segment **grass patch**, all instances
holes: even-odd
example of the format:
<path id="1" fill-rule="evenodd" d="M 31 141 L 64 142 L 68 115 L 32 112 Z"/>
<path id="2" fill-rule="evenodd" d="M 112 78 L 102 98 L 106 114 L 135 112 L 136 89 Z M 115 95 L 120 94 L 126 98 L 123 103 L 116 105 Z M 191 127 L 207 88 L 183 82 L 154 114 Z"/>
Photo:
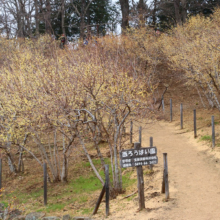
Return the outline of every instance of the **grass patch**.
<path id="1" fill-rule="evenodd" d="M 62 204 L 59 203 L 55 204 L 48 204 L 47 208 L 46 206 L 46 211 L 49 212 L 54 211 L 58 211 L 62 210 L 65 206 L 65 204 Z"/>
<path id="2" fill-rule="evenodd" d="M 42 208 L 35 211 L 38 212 L 45 212 L 49 213 L 52 212 L 59 211 L 63 210 L 66 204 L 54 203 L 53 204 L 49 204 L 44 208 Z"/>
<path id="3" fill-rule="evenodd" d="M 19 204 L 23 204 L 31 212 L 44 212 L 46 213 L 63 212 L 63 209 L 71 209 L 73 203 L 77 208 L 77 210 L 74 210 L 74 214 L 78 209 L 78 213 L 87 214 L 91 213 L 94 207 L 91 208 L 88 204 L 92 197 L 95 191 L 100 192 L 102 188 L 102 184 L 96 176 L 91 168 L 90 163 L 84 161 L 76 165 L 74 172 L 76 172 L 77 176 L 65 184 L 60 183 L 52 184 L 48 184 L 48 205 L 44 207 L 43 204 L 43 193 L 42 182 L 36 178 L 34 182 L 32 178 L 32 180 L 28 182 L 28 185 L 22 185 L 23 187 L 21 189 L 12 191 L 11 190 L 1 196 L 1 203 L 4 203 L 6 207 L 7 207 L 11 200 L 11 198 L 16 197 L 16 201 Z M 135 183 L 138 180 L 131 178 L 133 171 L 135 170 L 129 170 L 122 176 L 122 180 L 123 188 L 125 189 Z M 105 175 L 103 170 L 101 166 L 101 160 L 96 158 L 93 162 L 104 181 Z M 105 164 L 109 164 L 110 181 L 112 181 L 112 172 L 110 162 L 110 158 L 105 158 Z"/>
<path id="4" fill-rule="evenodd" d="M 84 203 L 88 201 L 88 197 L 86 196 L 81 196 L 79 199 L 80 204 L 81 203 Z"/>
<path id="5" fill-rule="evenodd" d="M 1 202 L 4 206 L 6 209 L 8 206 L 8 202 L 2 201 Z"/>
<path id="6" fill-rule="evenodd" d="M 71 181 L 70 186 L 68 188 L 73 191 L 73 193 L 77 194 L 81 194 L 81 193 L 85 192 L 87 193 L 92 192 L 101 188 L 102 188 L 102 186 L 98 178 L 94 175 L 91 175 L 87 177 L 85 176 L 80 176 L 80 177 L 76 179 Z"/>
<path id="7" fill-rule="evenodd" d="M 92 213 L 93 209 L 94 208 L 86 208 L 82 210 L 82 214 L 87 215 Z"/>
<path id="8" fill-rule="evenodd" d="M 131 177 L 131 173 L 132 175 L 133 171 L 130 171 L 126 173 L 127 174 L 122 175 L 122 182 L 123 188 L 126 188 L 130 186 L 136 182 L 138 180 L 136 179 L 132 179 Z"/>
<path id="9" fill-rule="evenodd" d="M 94 165 L 96 166 L 100 166 L 101 168 L 101 160 L 99 159 L 94 159 L 92 160 Z M 85 168 L 87 167 L 91 167 L 91 166 L 89 162 L 90 161 L 86 162 L 83 162 L 79 165 Z M 110 159 L 109 158 L 105 158 L 104 160 L 105 164 L 110 164 Z"/>
<path id="10" fill-rule="evenodd" d="M 201 137 L 200 140 L 201 141 L 211 141 L 212 139 L 213 138 L 209 135 L 205 135 Z"/>
<path id="11" fill-rule="evenodd" d="M 136 196 L 136 194 L 133 195 L 126 199 L 129 201 L 133 200 Z"/>

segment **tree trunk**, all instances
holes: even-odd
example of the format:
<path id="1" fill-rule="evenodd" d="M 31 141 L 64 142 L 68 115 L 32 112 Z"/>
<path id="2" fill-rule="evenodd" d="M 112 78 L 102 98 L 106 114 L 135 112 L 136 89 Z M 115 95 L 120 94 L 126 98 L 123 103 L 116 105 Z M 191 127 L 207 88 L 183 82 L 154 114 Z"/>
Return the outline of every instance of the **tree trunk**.
<path id="1" fill-rule="evenodd" d="M 45 16 L 45 33 L 49 34 L 50 35 L 52 34 L 51 21 L 51 7 L 50 0 L 46 0 L 46 8 L 47 10 Z"/>
<path id="2" fill-rule="evenodd" d="M 85 22 L 85 10 L 86 4 L 85 0 L 81 0 L 81 6 L 80 21 L 80 38 L 83 39 L 84 37 Z"/>
<path id="3" fill-rule="evenodd" d="M 122 13 L 122 22 L 121 26 L 123 30 L 127 30 L 125 29 L 129 27 L 129 0 L 120 0 L 121 9 Z"/>
<path id="4" fill-rule="evenodd" d="M 153 4 L 154 6 L 153 5 L 153 10 L 152 14 L 153 12 L 152 16 L 153 22 L 153 26 L 157 25 L 156 24 L 156 18 L 157 4 L 157 0 L 154 0 Z"/>
<path id="5" fill-rule="evenodd" d="M 95 146 L 95 148 L 99 157 L 101 161 L 101 164 L 104 170 L 104 168 L 105 164 L 104 159 L 101 152 L 99 146 L 98 147 L 97 132 L 98 130 L 98 136 L 99 138 L 99 134 L 100 130 L 98 126 L 96 125 L 95 124 L 94 129 L 90 126 L 90 130 L 92 131 L 93 135 L 93 139 Z"/>
<path id="6" fill-rule="evenodd" d="M 24 148 L 20 147 L 20 152 L 18 166 L 18 172 L 24 172 L 23 158 L 23 149 Z"/>
<path id="7" fill-rule="evenodd" d="M 39 11 L 38 6 L 38 1 L 36 0 L 34 1 L 35 7 L 35 20 L 36 32 L 35 30 L 36 37 L 39 37 L 39 13 L 38 9 Z"/>
<path id="8" fill-rule="evenodd" d="M 89 161 L 91 166 L 97 177 L 99 179 L 103 186 L 104 186 L 105 183 L 104 182 L 102 178 L 99 173 L 95 167 L 89 154 L 81 137 L 79 133 L 78 136 L 79 138 L 84 151 Z"/>
<path id="9" fill-rule="evenodd" d="M 15 165 L 14 161 L 10 152 L 7 152 L 8 160 L 9 168 L 12 173 L 17 173 L 16 165 Z"/>
<path id="10" fill-rule="evenodd" d="M 185 23 L 187 18 L 187 11 L 186 4 L 186 0 L 181 0 L 182 10 L 181 14 L 182 16 L 182 23 Z"/>
<path id="11" fill-rule="evenodd" d="M 181 17 L 180 10 L 180 0 L 174 0 L 174 4 L 175 12 L 176 25 L 182 25 Z"/>
<path id="12" fill-rule="evenodd" d="M 23 9 L 22 2 L 20 1 L 18 1 L 19 8 L 17 12 L 17 18 L 18 32 L 17 34 L 19 38 L 23 38 L 24 36 L 24 24 Z"/>
<path id="13" fill-rule="evenodd" d="M 61 177 L 61 181 L 63 182 L 67 182 L 68 170 L 68 161 L 66 155 L 67 154 L 63 154 L 63 163 Z"/>
<path id="14" fill-rule="evenodd" d="M 114 160 L 115 164 L 115 180 L 114 187 L 117 193 L 121 193 L 122 191 L 122 187 L 120 183 L 120 176 L 118 164 L 118 158 L 117 147 L 119 132 L 120 132 L 119 130 L 119 126 L 117 126 L 117 127 L 114 139 L 114 158 L 115 162 Z"/>
<path id="15" fill-rule="evenodd" d="M 20 16 L 19 16 L 17 20 L 18 29 L 17 34 L 18 38 L 23 38 L 24 37 L 23 32 L 23 23 Z"/>
<path id="16" fill-rule="evenodd" d="M 139 22 L 141 26 L 144 26 L 145 20 L 144 16 L 145 12 L 145 5 L 144 0 L 139 0 L 138 8 L 139 20 L 141 22 Z"/>
<path id="17" fill-rule="evenodd" d="M 62 28 L 62 32 L 66 37 L 65 26 L 65 0 L 62 0 L 61 11 L 61 22 Z"/>

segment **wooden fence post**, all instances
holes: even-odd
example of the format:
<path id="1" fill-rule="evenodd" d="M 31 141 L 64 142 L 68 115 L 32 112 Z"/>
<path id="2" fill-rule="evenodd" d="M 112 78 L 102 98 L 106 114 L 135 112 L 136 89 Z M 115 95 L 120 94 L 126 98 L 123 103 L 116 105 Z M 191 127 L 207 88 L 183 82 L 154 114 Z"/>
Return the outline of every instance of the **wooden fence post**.
<path id="1" fill-rule="evenodd" d="M 138 184 L 138 189 L 139 205 L 139 210 L 141 210 L 145 208 L 145 203 L 144 190 L 144 186 L 143 171 L 142 166 L 137 166 L 136 168 L 137 172 Z M 139 143 L 134 143 L 134 149 L 138 150 L 139 149 L 141 148 L 141 144 Z"/>
<path id="2" fill-rule="evenodd" d="M 150 147 L 153 147 L 153 137 L 150 137 Z M 152 163 L 149 167 L 151 171 L 153 170 L 153 166 Z"/>
<path id="3" fill-rule="evenodd" d="M 198 137 L 197 136 L 197 132 L 196 123 L 196 109 L 193 110 L 194 114 L 194 138 Z"/>
<path id="4" fill-rule="evenodd" d="M 106 218 L 109 214 L 109 165 L 105 165 L 105 186 L 106 190 L 105 188 L 106 194 Z"/>
<path id="5" fill-rule="evenodd" d="M 2 159 L 0 157 L 0 191 L 2 187 Z"/>
<path id="6" fill-rule="evenodd" d="M 180 119 L 181 125 L 181 129 L 183 129 L 183 106 L 181 102 L 180 107 Z"/>
<path id="7" fill-rule="evenodd" d="M 172 99 L 170 99 L 170 122 L 172 122 L 172 116 L 173 118 L 172 111 Z"/>
<path id="8" fill-rule="evenodd" d="M 212 148 L 216 147 L 215 146 L 215 129 L 214 116 L 212 116 Z"/>
<path id="9" fill-rule="evenodd" d="M 94 210 L 92 215 L 95 215 L 97 212 L 103 197 L 105 193 L 106 187 L 105 185 L 104 185 L 101 192 L 97 202 Z"/>
<path id="10" fill-rule="evenodd" d="M 132 141 L 133 129 L 133 122 L 131 120 L 130 125 L 130 142 L 132 145 Z"/>
<path id="11" fill-rule="evenodd" d="M 47 165 L 45 162 L 43 167 L 44 173 L 44 204 L 46 207 L 47 203 Z"/>
<path id="12" fill-rule="evenodd" d="M 142 127 L 140 125 L 139 130 L 139 142 L 141 145 L 142 141 Z"/>
<path id="13" fill-rule="evenodd" d="M 162 106 L 163 114 L 165 111 L 164 99 L 162 99 Z"/>
<path id="14" fill-rule="evenodd" d="M 168 174 L 168 170 L 167 157 L 167 153 L 163 153 L 164 166 L 163 177 L 162 188 L 161 192 L 164 193 L 165 193 L 165 199 L 168 200 L 169 198 L 169 189 Z"/>

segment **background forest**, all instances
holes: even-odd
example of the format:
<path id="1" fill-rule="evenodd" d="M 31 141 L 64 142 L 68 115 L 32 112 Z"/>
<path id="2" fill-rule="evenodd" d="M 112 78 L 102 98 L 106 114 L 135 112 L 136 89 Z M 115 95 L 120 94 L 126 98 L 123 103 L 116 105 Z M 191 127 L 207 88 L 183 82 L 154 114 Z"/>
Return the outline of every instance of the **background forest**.
<path id="1" fill-rule="evenodd" d="M 102 36 L 108 33 L 114 32 L 120 23 L 122 29 L 126 29 L 128 27 L 139 27 L 140 25 L 149 25 L 153 28 L 158 28 L 164 31 L 178 24 L 183 24 L 191 16 L 198 14 L 203 14 L 207 17 L 214 12 L 214 8 L 220 4 L 220 0 L 195 0 L 173 0 L 169 1 L 165 0 L 122 0 L 118 1 L 104 0 L 6 0 L 0 0 L 0 31 L 5 34 L 8 38 L 15 37 L 28 37 L 33 38 L 45 33 L 58 37 L 62 34 L 64 34 L 70 39 L 79 37 L 83 38 L 87 35 L 91 35 Z"/>

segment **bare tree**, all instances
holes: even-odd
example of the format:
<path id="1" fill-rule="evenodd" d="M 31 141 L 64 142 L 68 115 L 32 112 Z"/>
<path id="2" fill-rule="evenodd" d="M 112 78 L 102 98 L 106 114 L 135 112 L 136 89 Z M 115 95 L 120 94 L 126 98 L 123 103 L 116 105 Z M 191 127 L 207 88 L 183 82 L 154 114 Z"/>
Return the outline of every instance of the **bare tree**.
<path id="1" fill-rule="evenodd" d="M 80 11 L 78 6 L 77 8 L 77 4 L 73 2 L 72 3 L 73 6 L 77 15 L 80 17 L 80 38 L 83 39 L 85 31 L 85 17 L 88 9 L 90 5 L 93 1 L 94 0 L 89 0 L 89 1 L 86 5 L 86 0 L 81 0 L 81 6 L 80 4 L 81 11 Z"/>
<path id="2" fill-rule="evenodd" d="M 62 32 L 65 36 L 66 35 L 65 28 L 65 0 L 61 0 L 61 20 Z"/>
<path id="3" fill-rule="evenodd" d="M 122 22 L 121 26 L 124 31 L 128 26 L 129 28 L 129 0 L 120 0 L 121 9 L 122 15 Z"/>
<path id="4" fill-rule="evenodd" d="M 12 34 L 16 35 L 20 37 L 30 36 L 32 32 L 32 26 L 31 28 L 32 20 L 33 16 L 34 18 L 34 4 L 33 0 L 10 0 L 6 1 L 4 0 L 0 0 L 0 5 L 1 11 L 4 16 L 4 22 L 5 30 L 7 30 L 7 37 L 9 34 L 9 30 L 13 32 Z"/>

